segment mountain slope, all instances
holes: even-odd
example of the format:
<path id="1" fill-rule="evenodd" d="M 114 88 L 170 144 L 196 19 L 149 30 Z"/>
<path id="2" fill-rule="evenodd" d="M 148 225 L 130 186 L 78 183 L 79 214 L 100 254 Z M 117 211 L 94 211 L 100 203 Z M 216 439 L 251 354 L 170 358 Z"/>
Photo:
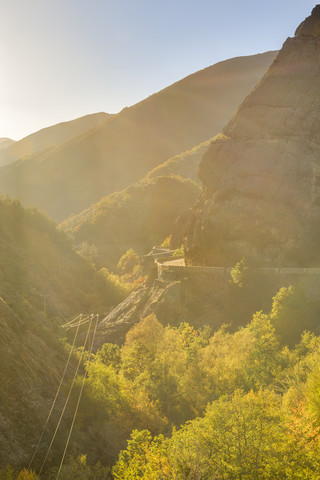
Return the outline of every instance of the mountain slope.
<path id="1" fill-rule="evenodd" d="M 63 122 L 40 130 L 14 143 L 7 143 L 7 147 L 0 152 L 0 165 L 2 166 L 13 162 L 19 159 L 24 159 L 31 156 L 65 142 L 69 139 L 97 126 L 99 124 L 107 119 L 110 115 L 106 113 L 102 112 L 84 116 L 71 121 Z M 0 142 L 0 148 L 3 148 Z"/>
<path id="2" fill-rule="evenodd" d="M 14 144 L 15 142 L 15 141 L 9 138 L 0 138 L 0 150 L 8 148 L 9 146 Z"/>
<path id="3" fill-rule="evenodd" d="M 236 58 L 219 63 L 187 77 L 158 93 L 112 117 L 92 130 L 56 148 L 27 160 L 4 167 L 0 170 L 0 191 L 14 197 L 18 197 L 28 204 L 33 204 L 52 215 L 56 219 L 61 220 L 71 214 L 79 212 L 109 193 L 125 188 L 129 184 L 142 178 L 153 168 L 173 156 L 204 142 L 220 131 L 242 100 L 251 90 L 264 73 L 274 58 L 276 52 L 269 52 L 264 54 Z"/>
<path id="4" fill-rule="evenodd" d="M 114 268 L 120 258 L 129 248 L 133 248 L 140 253 L 146 253 L 155 244 L 161 243 L 171 232 L 175 220 L 182 212 L 191 207 L 199 196 L 200 188 L 192 182 L 178 177 L 166 177 L 162 176 L 140 182 L 120 192 L 111 194 L 81 213 L 65 220 L 60 227 L 65 231 L 72 234 L 77 244 L 84 242 L 95 245 L 98 250 L 97 260 L 98 264 Z"/>
<path id="5" fill-rule="evenodd" d="M 211 141 L 212 140 L 208 140 L 190 150 L 179 154 L 171 158 L 165 162 L 159 165 L 153 169 L 148 173 L 146 177 L 147 179 L 154 178 L 158 176 L 162 176 L 177 175 L 183 178 L 192 180 L 199 183 L 198 173 L 199 167 L 200 162 Z"/>
<path id="6" fill-rule="evenodd" d="M 203 196 L 194 210 L 188 229 L 186 249 L 188 263 L 214 265 L 234 265 L 243 255 L 249 263 L 260 265 L 285 266 L 318 266 L 320 262 L 320 185 L 319 181 L 320 161 L 319 113 L 320 109 L 320 6 L 317 6 L 297 30 L 294 38 L 288 38 L 273 64 L 256 88 L 245 100 L 236 114 L 223 131 L 224 135 L 212 143 L 201 163 L 199 176 L 204 185 Z"/>
<path id="7" fill-rule="evenodd" d="M 0 282 L 0 375 L 2 386 L 0 390 L 0 465 L 27 465 L 40 434 L 60 380 L 67 357 L 68 352 L 58 338 L 66 335 L 65 331 L 57 329 L 59 324 L 71 319 L 80 313 L 98 312 L 103 313 L 120 300 L 119 296 L 113 286 L 109 284 L 81 257 L 75 253 L 65 235 L 57 230 L 54 224 L 38 212 L 33 210 L 26 210 L 17 202 L 0 199 L 0 257 L 1 261 Z M 42 459 L 48 443 L 48 432 L 42 447 Z M 72 367 L 69 376 L 73 376 L 75 367 Z M 52 432 L 51 422 L 48 429 Z"/>

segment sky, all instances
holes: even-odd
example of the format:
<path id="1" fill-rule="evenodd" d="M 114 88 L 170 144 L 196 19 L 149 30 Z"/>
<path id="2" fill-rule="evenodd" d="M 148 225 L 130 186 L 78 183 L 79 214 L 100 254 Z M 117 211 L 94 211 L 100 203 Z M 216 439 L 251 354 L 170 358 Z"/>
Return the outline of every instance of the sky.
<path id="1" fill-rule="evenodd" d="M 0 0 L 0 137 L 8 137 L 17 140 L 44 127 L 92 113 L 102 111 L 116 113 L 196 71 L 225 59 L 280 49 L 286 38 L 293 35 L 297 26 L 308 16 L 315 5 L 315 1 L 301 0 L 182 0 Z"/>

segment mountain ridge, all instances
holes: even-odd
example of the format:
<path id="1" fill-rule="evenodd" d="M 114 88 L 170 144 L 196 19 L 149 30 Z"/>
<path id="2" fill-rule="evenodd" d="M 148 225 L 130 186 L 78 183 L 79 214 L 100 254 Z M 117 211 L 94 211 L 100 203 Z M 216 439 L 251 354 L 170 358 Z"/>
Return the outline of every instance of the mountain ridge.
<path id="1" fill-rule="evenodd" d="M 35 205 L 60 221 L 69 215 L 81 211 L 107 194 L 121 189 L 145 176 L 151 169 L 174 155 L 193 147 L 218 133 L 237 107 L 240 102 L 256 83 L 275 57 L 275 51 L 248 57 L 239 57 L 222 62 L 195 73 L 108 119 L 97 127 L 46 153 L 0 169 L 0 190 L 13 197 L 17 197 L 27 204 Z"/>
<path id="2" fill-rule="evenodd" d="M 86 131 L 94 127 L 105 120 L 112 115 L 102 112 L 87 115 L 68 121 L 61 122 L 41 129 L 17 141 L 11 141 L 0 153 L 0 167 L 11 163 L 40 153 L 45 150 L 47 150 L 67 141 L 72 138 L 79 135 L 82 131 Z"/>
<path id="3" fill-rule="evenodd" d="M 0 150 L 4 149 L 15 143 L 15 140 L 11 139 L 12 138 L 2 137 L 4 138 L 0 138 Z"/>

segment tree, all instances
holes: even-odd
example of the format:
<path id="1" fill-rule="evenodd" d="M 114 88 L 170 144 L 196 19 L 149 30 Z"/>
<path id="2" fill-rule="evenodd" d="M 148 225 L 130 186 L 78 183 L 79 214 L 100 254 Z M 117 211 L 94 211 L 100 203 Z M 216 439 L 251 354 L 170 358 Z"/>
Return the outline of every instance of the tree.
<path id="1" fill-rule="evenodd" d="M 277 294 L 273 298 L 273 302 L 271 314 L 271 320 L 277 333 L 281 339 L 282 343 L 287 344 L 291 347 L 298 343 L 303 330 L 318 331 L 318 322 L 320 311 L 320 305 L 318 301 L 312 301 L 308 299 L 304 290 L 298 286 L 294 287 L 290 286 L 281 288 Z"/>
<path id="2" fill-rule="evenodd" d="M 278 341 L 275 334 L 275 330 L 268 315 L 266 315 L 261 312 L 257 312 L 254 316 L 250 324 L 246 327 L 253 337 L 251 352 L 247 360 L 247 367 L 248 385 L 252 388 L 256 388 L 260 386 L 266 386 L 271 384 L 277 377 L 281 369 L 281 355 Z"/>
<path id="3" fill-rule="evenodd" d="M 177 474 L 178 479 L 218 479 L 267 480 L 275 478 L 283 478 L 283 460 L 282 456 L 283 446 L 284 430 L 281 420 L 281 398 L 271 392 L 261 390 L 257 393 L 251 392 L 245 395 L 242 391 L 238 391 L 230 398 L 225 396 L 208 406 L 207 412 L 203 418 L 192 421 L 173 434 L 168 446 L 169 463 Z"/>
<path id="4" fill-rule="evenodd" d="M 110 365 L 114 368 L 118 369 L 120 365 L 121 357 L 120 349 L 118 345 L 110 343 L 106 343 L 102 345 L 102 346 L 96 353 L 96 359 L 100 361 L 104 364 L 106 365 Z"/>
<path id="5" fill-rule="evenodd" d="M 111 480 L 111 471 L 109 467 L 102 466 L 99 462 L 94 465 L 89 465 L 87 461 L 87 455 L 81 454 L 77 456 L 69 456 L 67 460 L 63 465 L 60 472 L 59 476 L 59 480 Z M 58 472 L 58 468 L 54 468 L 49 474 L 48 480 L 55 480 Z"/>
<path id="6" fill-rule="evenodd" d="M 140 259 L 137 253 L 131 248 L 127 250 L 127 252 L 123 255 L 122 255 L 117 265 L 118 271 L 122 274 L 128 274 L 133 273 L 134 269 L 140 265 Z"/>
<path id="7" fill-rule="evenodd" d="M 243 258 L 238 262 L 237 262 L 233 268 L 232 268 L 230 273 L 234 284 L 238 286 L 238 287 L 242 287 L 243 285 L 243 281 L 245 272 L 247 271 L 247 267 L 244 258 Z"/>
<path id="8" fill-rule="evenodd" d="M 0 480 L 14 480 L 15 476 L 15 473 L 13 469 L 8 465 L 7 464 L 6 468 L 0 470 Z M 26 471 L 25 469 L 24 471 Z"/>
<path id="9" fill-rule="evenodd" d="M 135 430 L 131 433 L 131 438 L 128 442 L 127 449 L 120 453 L 118 461 L 112 470 L 115 480 L 174 480 L 177 478 L 168 461 L 166 449 L 166 442 L 163 436 L 161 435 L 152 440 L 152 436 L 148 430 L 139 431 Z"/>

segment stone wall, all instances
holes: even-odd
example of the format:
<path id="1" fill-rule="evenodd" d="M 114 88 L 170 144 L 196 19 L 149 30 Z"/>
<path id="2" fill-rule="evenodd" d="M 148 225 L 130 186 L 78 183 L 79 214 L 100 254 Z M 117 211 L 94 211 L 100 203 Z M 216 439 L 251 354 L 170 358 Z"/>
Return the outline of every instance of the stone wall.
<path id="1" fill-rule="evenodd" d="M 199 277 L 210 277 L 218 279 L 221 281 L 229 281 L 230 279 L 232 267 L 218 267 L 196 266 L 180 266 L 168 264 L 171 259 L 169 258 L 158 258 L 156 262 L 158 273 L 158 279 L 165 282 L 168 282 Z M 280 283 L 287 284 L 296 284 L 302 277 L 314 275 L 320 278 L 320 268 L 298 268 L 274 267 L 250 268 L 248 269 L 253 272 L 255 271 L 260 274 L 272 275 L 278 277 Z"/>

